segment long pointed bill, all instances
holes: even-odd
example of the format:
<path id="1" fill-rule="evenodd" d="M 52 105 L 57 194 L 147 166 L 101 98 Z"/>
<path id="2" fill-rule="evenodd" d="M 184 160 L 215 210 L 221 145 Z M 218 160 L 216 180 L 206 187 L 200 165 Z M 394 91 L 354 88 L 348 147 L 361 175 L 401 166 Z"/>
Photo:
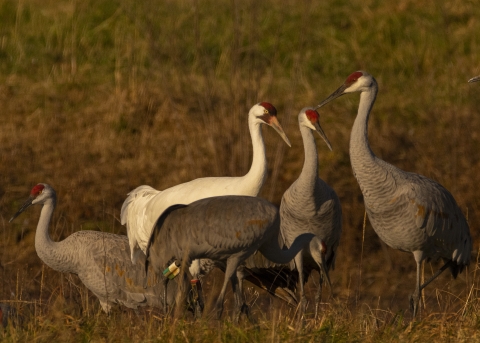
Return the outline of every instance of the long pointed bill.
<path id="1" fill-rule="evenodd" d="M 27 200 L 21 207 L 12 217 L 12 218 L 8 221 L 11 222 L 19 215 L 24 211 L 30 206 L 32 205 L 32 201 L 36 198 L 32 197 L 29 197 Z"/>
<path id="2" fill-rule="evenodd" d="M 332 151 L 332 147 L 326 135 L 320 125 L 318 121 L 316 122 L 315 122 L 314 126 L 319 135 L 321 136 L 331 151 Z"/>
<path id="3" fill-rule="evenodd" d="M 472 78 L 468 81 L 469 83 L 478 82 L 480 81 L 480 75 Z"/>
<path id="4" fill-rule="evenodd" d="M 321 271 L 325 277 L 326 280 L 330 290 L 330 295 L 332 295 L 333 291 L 330 279 L 328 274 L 326 270 L 326 267 L 325 254 L 321 253 L 321 263 L 322 263 L 321 267 Z"/>
<path id="5" fill-rule="evenodd" d="M 283 129 L 275 116 L 272 116 L 270 120 L 269 125 L 274 128 L 277 132 L 283 139 L 290 148 L 291 146 L 291 144 L 288 138 L 284 132 Z"/>
<path id="6" fill-rule="evenodd" d="M 329 102 L 343 95 L 345 93 L 343 93 L 346 88 L 346 85 L 344 84 L 341 86 L 329 96 L 318 105 L 314 108 L 317 109 L 323 106 Z"/>

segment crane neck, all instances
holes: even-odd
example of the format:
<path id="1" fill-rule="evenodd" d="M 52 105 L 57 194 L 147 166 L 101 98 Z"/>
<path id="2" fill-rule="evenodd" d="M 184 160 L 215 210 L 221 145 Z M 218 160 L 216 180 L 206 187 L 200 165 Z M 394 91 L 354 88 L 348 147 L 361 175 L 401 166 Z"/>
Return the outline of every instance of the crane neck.
<path id="1" fill-rule="evenodd" d="M 368 123 L 369 115 L 375 101 L 377 90 L 377 86 L 375 83 L 369 90 L 361 93 L 358 113 L 353 126 L 350 141 L 350 158 L 353 171 L 363 194 L 366 207 L 371 209 L 379 203 L 388 201 L 391 197 L 396 188 L 394 187 L 395 183 L 392 172 L 395 168 L 375 156 L 370 147 L 368 140 Z"/>
<path id="2" fill-rule="evenodd" d="M 316 142 L 313 131 L 309 128 L 305 126 L 301 125 L 300 129 L 304 146 L 304 162 L 302 170 L 297 182 L 309 188 L 313 192 L 313 188 L 315 184 L 318 177 L 318 156 Z"/>
<path id="3" fill-rule="evenodd" d="M 49 227 L 53 212 L 56 205 L 56 197 L 54 196 L 45 202 L 42 208 L 35 236 L 35 248 L 38 255 L 43 262 L 53 269 L 62 272 L 72 272 L 71 266 L 68 264 L 70 252 L 71 249 L 66 249 L 62 246 L 62 242 L 56 242 L 52 240 L 49 234 Z"/>
<path id="4" fill-rule="evenodd" d="M 251 167 L 249 171 L 244 177 L 245 182 L 250 186 L 252 195 L 255 196 L 259 193 L 265 181 L 267 174 L 267 163 L 265 147 L 260 123 L 249 117 L 249 129 L 251 137 L 253 150 L 253 154 L 252 163 Z"/>
<path id="5" fill-rule="evenodd" d="M 370 87 L 368 91 L 361 92 L 358 111 L 352 130 L 350 140 L 350 155 L 352 166 L 355 172 L 356 164 L 374 163 L 376 158 L 370 147 L 368 139 L 368 126 L 369 116 L 377 95 L 378 88 L 376 83 Z"/>

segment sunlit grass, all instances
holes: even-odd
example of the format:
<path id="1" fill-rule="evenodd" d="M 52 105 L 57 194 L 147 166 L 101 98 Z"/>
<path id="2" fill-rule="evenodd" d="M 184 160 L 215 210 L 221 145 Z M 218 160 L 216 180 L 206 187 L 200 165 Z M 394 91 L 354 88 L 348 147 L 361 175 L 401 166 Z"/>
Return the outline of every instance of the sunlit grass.
<path id="1" fill-rule="evenodd" d="M 245 118 L 251 105 L 268 100 L 278 108 L 278 117 L 293 145 L 289 149 L 270 128 L 263 128 L 270 174 L 260 196 L 278 204 L 285 189 L 298 177 L 303 161 L 303 148 L 295 116 L 302 107 L 316 104 L 338 87 L 351 72 L 363 68 L 375 76 L 381 88 L 370 121 L 370 141 L 375 154 L 403 169 L 432 177 L 450 190 L 469 220 L 474 241 L 478 240 L 477 227 L 480 205 L 475 185 L 480 183 L 480 87 L 466 81 L 480 72 L 480 4 L 476 1 L 323 1 L 103 1 L 4 0 L 0 2 L 0 243 L 0 302 L 10 302 L 25 319 L 22 325 L 8 327 L 0 336 L 5 341 L 181 341 L 290 342 L 478 340 L 478 277 L 475 263 L 456 280 L 445 274 L 425 290 L 425 308 L 420 321 L 412 323 L 407 301 L 414 284 L 415 263 L 411 255 L 384 247 L 368 224 L 362 234 L 364 209 L 360 191 L 353 177 L 348 156 L 348 138 L 358 103 L 357 96 L 343 97 L 320 111 L 322 124 L 334 148 L 331 153 L 319 142 L 320 176 L 335 188 L 343 204 L 344 228 L 335 271 L 331 272 L 335 299 L 324 297 L 323 315 L 315 323 L 309 315 L 302 332 L 295 331 L 292 312 L 273 302 L 269 307 L 253 305 L 260 328 L 244 323 L 237 327 L 228 319 L 193 322 L 188 318 L 173 322 L 160 316 L 118 310 L 110 318 L 99 312 L 98 301 L 72 278 L 43 267 L 34 250 L 34 232 L 39 210 L 33 210 L 11 225 L 7 223 L 34 184 L 46 181 L 56 189 L 59 199 L 50 234 L 60 240 L 77 230 L 98 230 L 126 234 L 119 222 L 119 209 L 128 191 L 143 183 L 161 189 L 202 176 L 246 174 L 251 162 L 251 145 Z M 438 265 L 426 265 L 425 272 L 429 276 Z"/>

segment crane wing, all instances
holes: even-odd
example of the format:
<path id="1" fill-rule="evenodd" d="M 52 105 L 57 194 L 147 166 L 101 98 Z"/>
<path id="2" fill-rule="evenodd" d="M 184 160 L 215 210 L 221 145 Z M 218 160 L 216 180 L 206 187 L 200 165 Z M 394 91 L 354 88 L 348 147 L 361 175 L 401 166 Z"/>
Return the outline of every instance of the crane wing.
<path id="1" fill-rule="evenodd" d="M 442 257 L 451 259 L 461 265 L 468 264 L 470 260 L 471 246 L 471 239 L 468 224 L 464 216 L 450 192 L 441 185 L 434 181 L 418 174 L 407 173 L 405 180 L 408 182 L 403 186 L 405 201 L 408 201 L 407 208 L 415 222 L 416 227 L 424 230 L 440 253 Z"/>
<path id="2" fill-rule="evenodd" d="M 142 255 L 144 255 L 141 248 L 143 243 L 146 247 L 146 245 L 151 236 L 145 234 L 144 227 L 150 227 L 152 221 L 155 223 L 158 217 L 161 213 L 157 216 L 147 211 L 147 205 L 155 196 L 161 193 L 161 191 L 156 190 L 149 186 L 144 185 L 138 187 L 129 193 L 122 206 L 121 213 L 121 224 L 126 225 L 128 238 L 131 252 L 131 259 L 133 263 L 136 263 Z"/>
<path id="3" fill-rule="evenodd" d="M 87 246 L 85 259 L 91 261 L 91 263 L 84 263 L 85 267 L 78 272 L 78 276 L 89 289 L 102 300 L 112 303 L 119 303 L 130 308 L 136 308 L 140 305 L 148 305 L 156 307 L 160 307 L 162 303 L 163 289 L 163 285 L 153 272 L 149 274 L 147 282 L 145 282 L 145 270 L 144 272 L 145 257 L 141 256 L 135 265 L 130 259 L 128 238 L 126 236 L 94 231 L 80 231 L 68 237 L 78 241 L 82 241 L 82 246 Z M 148 288 L 143 288 L 145 283 Z"/>

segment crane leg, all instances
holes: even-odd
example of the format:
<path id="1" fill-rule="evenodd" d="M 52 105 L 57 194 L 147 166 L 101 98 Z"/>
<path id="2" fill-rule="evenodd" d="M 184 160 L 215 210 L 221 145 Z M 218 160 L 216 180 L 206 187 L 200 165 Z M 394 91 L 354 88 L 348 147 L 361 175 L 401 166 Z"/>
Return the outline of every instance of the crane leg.
<path id="1" fill-rule="evenodd" d="M 413 294 L 411 295 L 410 300 L 410 308 L 412 312 L 413 310 L 413 317 L 415 318 L 417 314 L 419 305 L 419 302 L 421 294 L 422 289 L 420 286 L 420 280 L 421 274 L 420 276 L 421 266 L 423 260 L 419 260 L 421 261 L 417 261 L 417 267 L 416 284 L 416 288 Z"/>
<path id="2" fill-rule="evenodd" d="M 164 282 L 164 300 L 163 298 L 164 304 L 163 304 L 164 309 L 164 313 L 166 316 L 168 312 L 167 299 L 167 287 L 169 280 L 168 278 L 165 278 L 163 284 Z"/>
<path id="3" fill-rule="evenodd" d="M 325 256 L 324 254 L 320 254 L 320 262 L 319 264 L 317 259 L 317 263 L 319 267 L 319 283 L 317 291 L 315 298 L 315 314 L 314 318 L 317 319 L 318 315 L 318 311 L 321 299 L 322 293 L 323 280 L 325 279 L 326 280 L 330 290 L 330 294 L 332 295 L 332 287 L 330 279 L 328 274 L 326 261 L 325 260 Z"/>
<path id="4" fill-rule="evenodd" d="M 298 307 L 297 318 L 298 318 L 296 322 L 301 323 L 306 310 L 307 300 L 304 291 L 304 284 L 303 261 L 303 251 L 302 249 L 295 257 L 294 262 L 295 260 L 295 265 L 298 272 L 299 278 L 299 289 L 300 301 Z"/>
<path id="5" fill-rule="evenodd" d="M 199 279 L 195 276 L 190 282 L 191 283 L 192 295 L 192 299 L 194 315 L 195 318 L 201 318 L 203 311 L 204 307 L 203 298 L 203 293 L 201 283 Z"/>
<path id="6" fill-rule="evenodd" d="M 228 259 L 226 265 L 224 282 L 216 303 L 217 319 L 220 320 L 222 315 L 223 309 L 223 304 L 227 286 L 228 282 L 236 272 L 238 264 L 238 262 L 230 259 Z"/>
<path id="7" fill-rule="evenodd" d="M 254 324 L 255 323 L 252 317 L 251 318 L 250 310 L 248 306 L 245 301 L 243 293 L 243 288 L 236 273 L 235 273 L 230 277 L 233 292 L 235 300 L 235 304 L 234 317 L 233 319 L 234 323 L 238 324 L 240 317 L 242 313 L 246 315 L 250 322 Z"/>
<path id="8" fill-rule="evenodd" d="M 419 300 L 421 295 L 422 290 L 435 279 L 453 263 L 453 261 L 449 260 L 433 275 L 424 283 L 420 286 L 420 271 L 421 263 L 423 262 L 417 263 L 417 286 L 415 291 L 413 295 L 411 296 L 410 301 L 410 307 L 413 312 L 413 316 L 415 317 L 417 313 Z"/>
<path id="9" fill-rule="evenodd" d="M 420 290 L 422 290 L 436 278 L 446 269 L 454 262 L 451 260 L 449 260 L 431 277 L 423 284 L 420 286 Z"/>

